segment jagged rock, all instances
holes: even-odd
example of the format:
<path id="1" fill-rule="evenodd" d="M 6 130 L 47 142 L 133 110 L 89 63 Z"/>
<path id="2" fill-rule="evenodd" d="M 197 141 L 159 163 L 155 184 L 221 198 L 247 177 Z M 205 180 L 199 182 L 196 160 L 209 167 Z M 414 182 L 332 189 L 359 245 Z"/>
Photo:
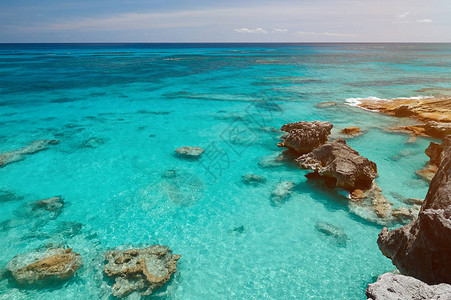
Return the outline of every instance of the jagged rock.
<path id="1" fill-rule="evenodd" d="M 73 253 L 71 248 L 67 249 L 59 248 L 51 248 L 44 251 L 35 251 L 21 254 L 16 256 L 7 264 L 7 268 L 12 274 L 17 283 L 24 285 L 42 285 L 56 281 L 64 281 L 72 278 L 74 274 L 82 265 L 82 260 L 80 255 L 74 251 Z"/>
<path id="2" fill-rule="evenodd" d="M 158 245 L 154 245 L 148 248 L 138 249 L 131 249 L 123 251 L 117 250 L 109 251 L 106 255 L 107 263 L 104 270 L 106 275 L 115 281 L 112 287 L 112 294 L 116 297 L 124 297 L 133 292 L 139 292 L 143 295 L 149 295 L 166 283 L 176 271 L 177 260 L 182 256 L 172 254 L 172 250 L 166 246 Z"/>
<path id="3" fill-rule="evenodd" d="M 310 152 L 314 149 L 326 143 L 331 132 L 333 126 L 330 122 L 312 121 L 314 122 L 300 121 L 302 122 L 291 123 L 283 125 L 281 130 L 289 133 L 281 139 L 284 140 L 277 145 L 280 147 L 284 147 L 289 149 L 299 154 L 305 154 Z"/>
<path id="4" fill-rule="evenodd" d="M 451 299 L 451 285 L 447 284 L 429 285 L 415 278 L 398 274 L 386 273 L 381 275 L 375 283 L 369 284 L 366 293 L 368 300 L 410 300 L 433 299 L 438 300 L 440 299 L 447 300 Z"/>
<path id="5" fill-rule="evenodd" d="M 332 107 L 337 105 L 339 103 L 332 101 L 328 101 L 330 102 L 323 102 L 316 104 L 316 107 L 319 108 L 327 108 Z"/>
<path id="6" fill-rule="evenodd" d="M 279 205 L 283 203 L 291 194 L 292 193 L 292 189 L 295 187 L 295 183 L 294 183 L 290 181 L 281 181 L 281 182 L 277 184 L 276 188 L 272 191 L 271 196 L 271 201 L 272 205 Z"/>
<path id="7" fill-rule="evenodd" d="M 361 135 L 362 133 L 359 127 L 349 127 L 342 129 L 341 132 L 342 133 L 346 135 L 357 136 L 357 135 Z"/>
<path id="8" fill-rule="evenodd" d="M 373 181 L 377 175 L 377 167 L 375 163 L 359 155 L 359 153 L 347 145 L 345 140 L 340 139 L 327 143 L 318 148 L 314 149 L 311 153 L 305 154 L 296 159 L 298 166 L 303 169 L 310 169 L 322 176 L 335 181 L 335 185 L 351 191 L 358 189 L 367 189 L 372 186 Z"/>
<path id="9" fill-rule="evenodd" d="M 336 226 L 326 222 L 318 222 L 315 227 L 318 231 L 326 235 L 331 236 L 334 238 L 339 246 L 346 246 L 347 243 L 349 239 L 345 232 L 340 228 Z"/>
<path id="10" fill-rule="evenodd" d="M 205 150 L 203 148 L 199 147 L 184 146 L 184 147 L 177 148 L 176 150 L 175 150 L 179 157 L 187 159 L 198 159 L 202 155 Z"/>
<path id="11" fill-rule="evenodd" d="M 266 178 L 262 176 L 253 174 L 246 174 L 242 176 L 242 181 L 247 185 L 258 186 L 256 185 L 262 184 L 266 182 Z"/>
<path id="12" fill-rule="evenodd" d="M 430 185 L 428 193 L 423 203 L 421 210 L 417 219 L 409 224 L 397 229 L 389 231 L 385 227 L 379 235 L 378 244 L 380 249 L 385 256 L 392 259 L 393 264 L 404 274 L 412 276 L 430 284 L 441 283 L 451 283 L 451 145 L 442 151 L 442 160 L 437 173 L 434 177 Z"/>
<path id="13" fill-rule="evenodd" d="M 451 146 L 451 136 L 449 136 L 444 138 L 442 144 L 434 143 L 436 142 L 431 142 L 427 149 L 425 151 L 426 155 L 430 157 L 430 160 L 422 170 L 416 171 L 417 176 L 418 175 L 427 181 L 430 182 L 438 170 L 438 166 L 439 166 L 442 160 L 443 149 L 446 149 Z"/>
<path id="14" fill-rule="evenodd" d="M 24 160 L 26 156 L 48 149 L 48 145 L 55 145 L 60 142 L 57 140 L 37 140 L 22 148 L 17 149 L 12 151 L 6 152 L 0 154 L 0 167 L 4 167 L 9 164 L 12 163 Z"/>

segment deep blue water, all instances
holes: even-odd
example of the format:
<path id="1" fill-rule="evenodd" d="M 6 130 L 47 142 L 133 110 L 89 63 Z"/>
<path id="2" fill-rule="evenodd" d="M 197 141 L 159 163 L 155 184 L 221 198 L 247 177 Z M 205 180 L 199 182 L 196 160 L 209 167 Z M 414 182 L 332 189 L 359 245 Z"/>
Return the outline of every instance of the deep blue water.
<path id="1" fill-rule="evenodd" d="M 379 251 L 376 242 L 381 226 L 367 221 L 349 210 L 344 199 L 321 186 L 306 181 L 305 172 L 289 164 L 264 169 L 259 162 L 276 157 L 282 150 L 276 146 L 280 135 L 267 129 L 300 120 L 327 120 L 334 124 L 334 137 L 344 127 L 359 126 L 366 133 L 347 142 L 362 155 L 376 162 L 379 170 L 377 182 L 388 199 L 397 207 L 401 205 L 400 196 L 423 198 L 429 186 L 414 174 L 428 159 L 423 151 L 431 140 L 420 138 L 414 143 L 407 143 L 408 135 L 390 133 L 383 129 L 411 122 L 358 109 L 346 104 L 346 99 L 364 97 L 394 98 L 436 95 L 451 87 L 451 44 L 0 44 L 0 153 L 20 148 L 39 139 L 58 139 L 61 143 L 0 169 L 0 191 L 14 193 L 16 197 L 0 202 L 0 271 L 17 254 L 50 244 L 70 247 L 83 256 L 84 265 L 73 279 L 61 286 L 26 290 L 16 286 L 7 273 L 0 277 L 0 299 L 109 299 L 110 287 L 102 272 L 105 251 L 120 245 L 141 246 L 158 243 L 166 245 L 182 256 L 175 277 L 152 297 L 157 299 L 364 299 L 366 285 L 395 267 Z M 56 219 L 37 218 L 24 210 L 25 203 L 62 194 L 66 206 Z M 285 203 L 275 206 L 270 201 L 271 192 L 282 179 L 297 183 L 294 192 Z M 315 229 L 317 222 L 327 222 L 341 228 L 350 239 L 345 246 Z M 174 156 L 174 150 L 181 146 L 199 146 L 207 149 L 200 161 L 185 161 Z M 255 187 L 244 185 L 240 177 L 248 173 L 260 174 L 267 179 L 265 184 Z M 340 104 L 330 108 L 316 109 L 316 103 L 334 100 Z M 178 179 L 169 179 L 161 176 L 171 169 L 177 169 Z M 68 232 L 67 227 L 76 224 L 81 230 Z"/>

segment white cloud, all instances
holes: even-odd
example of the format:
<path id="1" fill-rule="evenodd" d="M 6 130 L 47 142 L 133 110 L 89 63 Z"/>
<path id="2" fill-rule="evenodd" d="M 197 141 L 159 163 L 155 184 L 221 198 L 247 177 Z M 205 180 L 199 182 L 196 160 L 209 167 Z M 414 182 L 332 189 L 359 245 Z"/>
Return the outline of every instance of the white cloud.
<path id="1" fill-rule="evenodd" d="M 299 35 L 303 35 L 320 36 L 329 36 L 346 37 L 354 37 L 358 36 L 355 34 L 343 33 L 339 33 L 321 32 L 307 32 L 297 31 L 296 34 Z"/>
<path id="2" fill-rule="evenodd" d="M 422 20 L 418 20 L 415 22 L 422 23 L 430 23 L 433 21 L 430 19 L 420 19 Z"/>
<path id="3" fill-rule="evenodd" d="M 264 34 L 268 33 L 268 31 L 264 29 L 260 28 L 253 29 L 245 28 L 242 28 L 238 29 L 234 29 L 235 32 L 242 33 L 255 33 Z"/>
<path id="4" fill-rule="evenodd" d="M 273 29 L 272 32 L 275 33 L 281 33 L 288 32 L 288 29 L 279 29 L 275 28 L 277 29 Z"/>
<path id="5" fill-rule="evenodd" d="M 403 13 L 398 15 L 397 17 L 400 18 L 406 18 L 409 14 L 410 16 L 411 12 L 405 12 Z"/>

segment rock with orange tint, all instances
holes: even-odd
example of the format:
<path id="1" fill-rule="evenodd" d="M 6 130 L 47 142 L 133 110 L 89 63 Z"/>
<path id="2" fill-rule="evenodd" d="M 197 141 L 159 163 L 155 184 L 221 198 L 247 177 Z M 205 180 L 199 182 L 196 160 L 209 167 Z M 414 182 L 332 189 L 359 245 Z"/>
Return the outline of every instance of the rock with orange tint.
<path id="1" fill-rule="evenodd" d="M 362 132 L 359 127 L 348 127 L 343 129 L 342 128 L 341 133 L 342 133 L 346 135 L 357 136 L 362 134 Z"/>
<path id="2" fill-rule="evenodd" d="M 28 286 L 35 285 L 42 285 L 56 281 L 65 281 L 73 277 L 74 273 L 82 266 L 82 260 L 80 254 L 73 252 L 71 248 L 67 249 L 59 248 L 51 248 L 44 251 L 37 250 L 27 253 L 20 254 L 16 256 L 8 263 L 7 268 L 10 271 L 17 283 Z"/>

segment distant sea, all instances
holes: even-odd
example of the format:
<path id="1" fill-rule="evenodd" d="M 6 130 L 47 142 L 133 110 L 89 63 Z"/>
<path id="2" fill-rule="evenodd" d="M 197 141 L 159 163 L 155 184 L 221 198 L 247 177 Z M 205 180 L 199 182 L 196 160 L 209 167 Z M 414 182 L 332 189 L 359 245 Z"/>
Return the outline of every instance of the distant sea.
<path id="1" fill-rule="evenodd" d="M 121 245 L 139 247 L 162 243 L 181 256 L 174 279 L 153 295 L 152 299 L 364 299 L 366 285 L 395 267 L 379 251 L 375 240 L 382 227 L 349 210 L 345 198 L 304 177 L 308 171 L 298 169 L 295 164 L 278 164 L 273 161 L 282 151 L 276 146 L 282 134 L 276 130 L 287 122 L 324 120 L 334 124 L 333 137 L 344 127 L 359 126 L 365 134 L 347 141 L 349 145 L 377 164 L 379 176 L 377 182 L 386 197 L 398 208 L 404 198 L 424 198 L 429 185 L 414 174 L 429 160 L 424 151 L 431 140 L 421 137 L 414 143 L 407 143 L 409 136 L 387 132 L 386 128 L 413 121 L 385 116 L 348 105 L 345 99 L 375 97 L 383 99 L 437 95 L 451 87 L 451 44 L 0 44 L 0 153 L 23 147 L 36 140 L 57 139 L 59 143 L 0 169 L 0 275 L 0 299 L 110 299 L 110 283 L 102 273 L 106 251 Z M 16 254 L 48 246 L 67 246 L 82 255 L 84 264 L 75 277 L 62 285 L 28 289 L 20 288 L 3 269 Z M 53 218 L 41 217 L 27 210 L 27 203 L 61 194 L 65 202 L 63 210 Z M 296 184 L 292 194 L 281 203 L 272 203 L 270 195 L 276 185 L 285 179 Z M 326 222 L 343 230 L 349 240 L 345 245 L 317 230 L 318 222 Z M 185 160 L 173 155 L 180 146 L 199 146 L 206 150 L 199 160 Z M 252 187 L 241 182 L 243 174 L 257 174 L 267 179 L 264 184 Z M 328 108 L 317 108 L 316 103 L 334 101 L 339 104 Z M 166 176 L 175 170 L 177 177 Z"/>

